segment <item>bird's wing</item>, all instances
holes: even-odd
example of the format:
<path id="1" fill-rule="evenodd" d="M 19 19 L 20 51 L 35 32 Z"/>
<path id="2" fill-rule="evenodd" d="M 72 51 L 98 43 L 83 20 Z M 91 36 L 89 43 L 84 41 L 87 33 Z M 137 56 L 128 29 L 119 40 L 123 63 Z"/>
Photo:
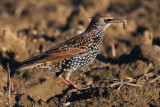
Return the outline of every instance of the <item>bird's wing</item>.
<path id="1" fill-rule="evenodd" d="M 86 44 L 87 44 L 92 41 L 91 40 L 88 36 L 87 39 L 85 36 L 81 35 L 82 36 L 77 36 L 67 41 L 52 48 L 51 48 L 47 51 L 39 55 L 29 59 L 23 63 L 22 67 L 19 68 L 27 67 L 26 69 L 30 68 L 34 68 L 33 67 L 38 65 L 41 64 L 48 62 L 55 63 L 61 61 L 65 59 L 70 58 L 75 56 L 84 55 L 88 54 L 90 51 L 87 47 Z"/>
<path id="2" fill-rule="evenodd" d="M 46 56 L 48 56 L 40 60 L 40 62 L 44 63 L 50 61 L 53 63 L 58 62 L 65 59 L 80 55 L 85 55 L 90 51 L 87 49 L 76 48 L 72 48 L 65 51 L 62 51 L 54 53 L 55 52 L 51 53 L 45 53 Z"/>

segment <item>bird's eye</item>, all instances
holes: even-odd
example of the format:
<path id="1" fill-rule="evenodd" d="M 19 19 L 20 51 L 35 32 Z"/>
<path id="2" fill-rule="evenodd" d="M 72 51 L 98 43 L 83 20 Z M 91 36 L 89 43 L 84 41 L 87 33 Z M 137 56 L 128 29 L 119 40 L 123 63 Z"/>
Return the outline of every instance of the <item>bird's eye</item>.
<path id="1" fill-rule="evenodd" d="M 105 19 L 105 21 L 111 21 L 113 19 Z"/>
<path id="2" fill-rule="evenodd" d="M 107 23 L 113 20 L 111 19 L 105 19 L 104 22 Z"/>

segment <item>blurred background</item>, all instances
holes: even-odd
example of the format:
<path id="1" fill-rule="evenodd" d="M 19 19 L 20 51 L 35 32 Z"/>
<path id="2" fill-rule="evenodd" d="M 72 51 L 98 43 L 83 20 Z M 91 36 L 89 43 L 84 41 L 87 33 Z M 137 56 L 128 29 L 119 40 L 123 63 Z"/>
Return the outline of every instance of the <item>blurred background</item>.
<path id="1" fill-rule="evenodd" d="M 109 68 L 105 68 L 102 72 L 97 73 L 97 71 L 92 74 L 88 74 L 93 81 L 91 82 L 99 81 L 94 75 L 96 74 L 97 78 L 105 79 L 108 75 L 113 78 L 117 77 L 118 78 L 117 74 L 121 71 L 127 72 L 128 68 L 133 64 L 134 69 L 138 68 L 138 73 L 140 72 L 140 74 L 132 73 L 129 73 L 129 76 L 135 78 L 145 73 L 141 69 L 146 67 L 148 63 L 140 59 L 140 62 L 133 61 L 132 58 L 136 60 L 139 54 L 135 52 L 131 59 L 118 60 L 119 63 L 115 64 L 115 60 L 120 58 L 125 55 L 129 55 L 137 45 L 138 46 L 143 43 L 145 36 L 153 34 L 153 44 L 160 46 L 160 0 L 0 0 L 0 72 L 1 72 L 0 76 L 2 77 L 0 85 L 0 91 L 6 93 L 3 95 L 7 94 L 7 77 L 4 68 L 6 68 L 6 64 L 10 62 L 10 67 L 12 68 L 17 66 L 25 60 L 47 50 L 47 49 L 73 37 L 81 33 L 85 30 L 88 25 L 90 21 L 92 16 L 99 14 L 105 16 L 110 16 L 115 18 L 124 19 L 128 20 L 125 31 L 123 27 L 122 23 L 118 24 L 114 24 L 105 31 L 103 42 L 99 57 L 94 62 L 90 67 L 91 68 L 106 64 L 112 60 L 114 64 Z M 13 86 L 16 91 L 16 95 L 12 93 L 13 101 L 13 105 L 23 106 L 31 103 L 25 103 L 25 101 L 31 102 L 30 98 L 34 101 L 40 101 L 40 99 L 45 99 L 45 104 L 52 102 L 51 105 L 58 104 L 62 104 L 59 102 L 68 101 L 76 101 L 69 97 L 70 99 L 62 97 L 64 93 L 62 92 L 68 87 L 60 83 L 54 83 L 55 78 L 51 76 L 50 72 L 40 72 L 38 73 L 29 71 L 23 72 L 14 74 L 12 78 L 14 82 Z M 8 104 L 3 99 L 7 98 L 4 96 L 0 96 L 1 103 L 5 106 Z M 61 94 L 61 97 L 56 97 L 56 100 L 52 101 L 52 96 L 57 96 L 55 95 Z M 116 51 L 116 55 L 113 55 L 112 51 L 113 47 L 114 46 Z M 79 81 L 86 83 L 87 79 Z M 48 90 L 43 90 L 43 86 L 44 87 L 48 88 Z M 75 103 L 75 106 L 82 105 L 78 103 Z M 52 78 L 51 80 L 45 79 L 49 77 Z M 112 99 L 108 99 L 107 101 L 112 101 Z M 57 86 L 58 90 L 54 87 Z M 108 102 L 109 105 L 112 102 Z M 141 97 L 144 98 L 143 94 Z M 75 78 L 73 76 L 73 81 Z M 52 90 L 49 94 L 48 92 Z M 152 99 L 146 101 L 151 101 Z M 118 101 L 114 103 L 118 103 Z M 111 72 L 116 71 L 113 73 Z"/>

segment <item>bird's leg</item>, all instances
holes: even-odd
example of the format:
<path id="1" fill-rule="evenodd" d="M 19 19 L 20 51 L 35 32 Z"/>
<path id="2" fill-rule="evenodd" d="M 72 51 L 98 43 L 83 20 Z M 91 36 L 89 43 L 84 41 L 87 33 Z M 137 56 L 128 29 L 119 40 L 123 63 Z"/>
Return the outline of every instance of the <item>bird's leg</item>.
<path id="1" fill-rule="evenodd" d="M 63 82 L 68 85 L 71 85 L 68 81 L 63 78 L 62 79 L 62 75 L 59 75 L 58 78 Z"/>
<path id="2" fill-rule="evenodd" d="M 70 80 L 69 79 L 69 78 L 71 74 L 71 72 L 69 71 L 65 73 L 65 80 L 68 82 L 74 87 L 79 90 L 83 89 L 77 85 Z"/>

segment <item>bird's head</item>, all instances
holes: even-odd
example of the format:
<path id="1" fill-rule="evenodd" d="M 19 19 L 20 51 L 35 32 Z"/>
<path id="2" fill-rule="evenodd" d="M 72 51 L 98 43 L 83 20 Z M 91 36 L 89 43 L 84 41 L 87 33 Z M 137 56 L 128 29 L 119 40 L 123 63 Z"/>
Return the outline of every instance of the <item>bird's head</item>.
<path id="1" fill-rule="evenodd" d="M 105 31 L 107 27 L 108 27 L 112 24 L 114 23 L 118 23 L 123 22 L 124 23 L 128 20 L 117 19 L 111 18 L 113 17 L 99 16 L 94 16 L 91 20 L 90 25 L 89 23 L 88 29 L 95 29 L 95 28 L 100 30 Z"/>

